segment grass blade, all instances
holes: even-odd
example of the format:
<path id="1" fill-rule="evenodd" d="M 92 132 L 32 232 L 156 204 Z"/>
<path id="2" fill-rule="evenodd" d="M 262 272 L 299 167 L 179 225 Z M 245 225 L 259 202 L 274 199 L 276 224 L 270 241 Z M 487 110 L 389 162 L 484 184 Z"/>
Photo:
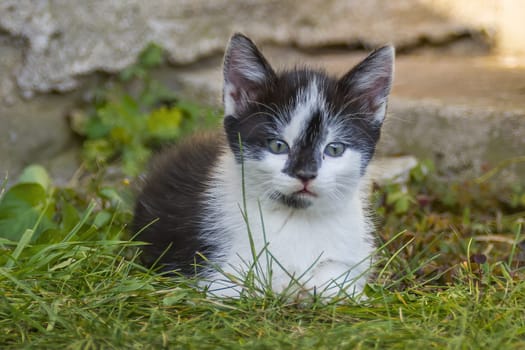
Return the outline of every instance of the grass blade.
<path id="1" fill-rule="evenodd" d="M 27 229 L 22 236 L 19 241 L 9 260 L 5 263 L 5 268 L 9 269 L 13 267 L 15 262 L 17 261 L 24 249 L 28 246 L 31 241 L 35 231 L 32 229 Z"/>

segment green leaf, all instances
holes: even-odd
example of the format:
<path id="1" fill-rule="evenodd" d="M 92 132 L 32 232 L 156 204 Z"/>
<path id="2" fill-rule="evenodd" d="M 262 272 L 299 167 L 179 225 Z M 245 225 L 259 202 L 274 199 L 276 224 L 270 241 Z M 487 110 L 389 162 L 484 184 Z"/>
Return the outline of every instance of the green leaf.
<path id="1" fill-rule="evenodd" d="M 110 125 L 106 124 L 98 117 L 91 117 L 86 121 L 84 130 L 85 136 L 89 139 L 98 139 L 106 136 L 110 133 L 111 129 Z"/>
<path id="2" fill-rule="evenodd" d="M 396 214 L 403 214 L 407 212 L 409 208 L 410 204 L 410 198 L 407 196 L 403 196 L 398 200 L 396 201 L 394 209 L 395 209 Z"/>
<path id="3" fill-rule="evenodd" d="M 42 166 L 38 165 L 30 165 L 24 169 L 21 175 L 19 176 L 18 183 L 21 184 L 27 183 L 28 184 L 39 184 L 46 192 L 50 190 L 52 182 L 46 170 Z"/>
<path id="4" fill-rule="evenodd" d="M 129 144 L 133 142 L 133 135 L 130 134 L 128 129 L 125 127 L 117 126 L 111 130 L 110 135 L 111 138 L 116 144 L 124 146 Z"/>
<path id="5" fill-rule="evenodd" d="M 149 43 L 139 54 L 137 60 L 133 65 L 131 65 L 120 72 L 119 77 L 121 81 L 126 82 L 136 78 L 139 79 L 144 79 L 147 77 L 149 69 L 156 67 L 160 65 L 164 62 L 164 52 L 163 48 L 158 45 L 154 43 Z"/>
<path id="6" fill-rule="evenodd" d="M 149 158 L 150 158 L 151 152 L 148 148 L 140 144 L 136 144 L 127 148 L 123 150 L 122 158 L 123 170 L 126 175 L 133 176 L 139 175 L 141 171 Z"/>
<path id="7" fill-rule="evenodd" d="M 169 89 L 164 85 L 154 80 L 145 83 L 143 90 L 138 98 L 140 100 L 140 104 L 148 108 L 154 108 L 160 105 L 165 105 L 172 106 L 178 101 L 173 91 Z M 177 107 L 179 106 L 177 103 Z"/>
<path id="8" fill-rule="evenodd" d="M 115 155 L 115 150 L 107 139 L 97 139 L 95 140 L 88 140 L 84 141 L 83 146 L 83 155 L 85 159 L 89 162 L 93 163 L 100 162 L 107 162 L 111 157 Z"/>
<path id="9" fill-rule="evenodd" d="M 174 139 L 179 135 L 180 131 L 180 126 L 182 122 L 183 118 L 183 114 L 180 108 L 169 108 L 164 106 L 160 108 L 153 111 L 149 116 L 147 122 L 147 127 L 150 134 L 154 137 L 161 139 Z"/>
<path id="10" fill-rule="evenodd" d="M 111 115 L 108 117 L 107 115 L 105 122 L 111 125 L 115 126 L 119 126 L 128 127 L 133 129 L 142 124 L 140 120 L 144 118 L 140 108 L 139 102 L 130 95 L 124 95 L 119 102 L 113 106 L 114 110 L 115 111 L 111 111 L 117 115 L 115 116 Z"/>
<path id="11" fill-rule="evenodd" d="M 153 68 L 160 65 L 164 62 L 164 50 L 158 45 L 154 43 L 150 43 L 139 55 L 138 64 L 146 68 Z"/>
<path id="12" fill-rule="evenodd" d="M 100 197 L 101 197 L 110 201 L 112 206 L 120 206 L 126 203 L 126 202 L 123 197 L 119 194 L 115 188 L 111 187 L 103 187 L 99 192 Z"/>
<path id="13" fill-rule="evenodd" d="M 110 222 L 112 217 L 112 214 L 107 211 L 103 210 L 99 212 L 98 212 L 95 217 L 93 221 L 93 226 L 94 226 L 98 229 L 102 228 Z"/>
<path id="14" fill-rule="evenodd" d="M 133 65 L 126 68 L 122 71 L 120 72 L 119 77 L 123 82 L 126 82 L 134 78 L 144 78 L 147 72 L 143 69 L 142 68 L 135 65 Z"/>
<path id="15" fill-rule="evenodd" d="M 77 209 L 72 205 L 69 203 L 65 202 L 63 203 L 62 204 L 61 210 L 62 218 L 60 228 L 64 231 L 70 231 L 76 224 L 80 219 L 80 215 Z"/>
<path id="16" fill-rule="evenodd" d="M 14 241 L 18 241 L 27 229 L 36 229 L 33 238 L 36 239 L 40 233 L 49 228 L 55 226 L 51 219 L 54 214 L 54 206 L 50 204 L 54 201 L 48 195 L 44 187 L 36 183 L 22 183 L 14 186 L 6 192 L 0 203 L 0 237 L 6 238 Z"/>

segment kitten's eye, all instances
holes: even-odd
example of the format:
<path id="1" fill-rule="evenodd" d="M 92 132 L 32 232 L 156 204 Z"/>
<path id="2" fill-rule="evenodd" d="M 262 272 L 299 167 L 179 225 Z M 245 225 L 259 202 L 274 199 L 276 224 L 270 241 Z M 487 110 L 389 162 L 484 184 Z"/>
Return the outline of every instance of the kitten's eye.
<path id="1" fill-rule="evenodd" d="M 284 154 L 288 153 L 289 149 L 289 148 L 288 144 L 284 141 L 277 139 L 272 139 L 268 140 L 268 148 L 271 153 L 278 154 Z"/>
<path id="2" fill-rule="evenodd" d="M 325 154 L 332 157 L 337 157 L 341 156 L 344 152 L 346 148 L 346 146 L 342 143 L 338 142 L 334 142 L 327 145 L 324 151 Z"/>

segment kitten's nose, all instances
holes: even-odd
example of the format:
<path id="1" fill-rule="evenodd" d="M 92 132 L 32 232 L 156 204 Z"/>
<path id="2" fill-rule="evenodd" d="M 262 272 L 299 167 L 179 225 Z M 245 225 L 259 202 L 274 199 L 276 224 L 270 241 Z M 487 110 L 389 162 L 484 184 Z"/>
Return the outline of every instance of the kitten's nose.
<path id="1" fill-rule="evenodd" d="M 299 179 L 304 182 L 307 182 L 316 178 L 318 172 L 306 169 L 300 169 L 295 172 L 295 176 Z"/>

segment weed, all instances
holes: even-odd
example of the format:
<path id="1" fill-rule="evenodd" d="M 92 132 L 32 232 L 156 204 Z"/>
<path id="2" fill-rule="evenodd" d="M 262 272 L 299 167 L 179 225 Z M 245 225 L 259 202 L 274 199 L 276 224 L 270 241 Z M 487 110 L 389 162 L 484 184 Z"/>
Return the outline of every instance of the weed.
<path id="1" fill-rule="evenodd" d="M 210 109 L 177 99 L 173 92 L 157 81 L 151 78 L 150 71 L 164 63 L 164 51 L 152 43 L 141 53 L 137 62 L 123 71 L 105 87 L 96 92 L 89 106 L 85 109 L 78 109 L 71 113 L 70 117 L 72 129 L 84 138 L 82 156 L 89 168 L 94 170 L 116 160 L 121 164 L 124 174 L 131 176 L 138 175 L 150 157 L 153 150 L 176 140 L 193 129 L 197 125 L 201 128 L 212 125 L 216 125 L 219 119 Z"/>

